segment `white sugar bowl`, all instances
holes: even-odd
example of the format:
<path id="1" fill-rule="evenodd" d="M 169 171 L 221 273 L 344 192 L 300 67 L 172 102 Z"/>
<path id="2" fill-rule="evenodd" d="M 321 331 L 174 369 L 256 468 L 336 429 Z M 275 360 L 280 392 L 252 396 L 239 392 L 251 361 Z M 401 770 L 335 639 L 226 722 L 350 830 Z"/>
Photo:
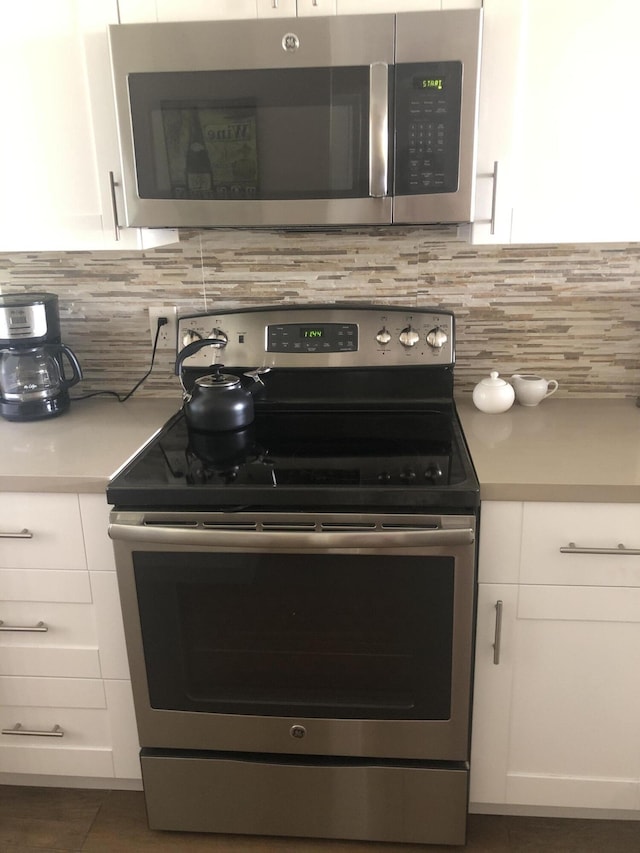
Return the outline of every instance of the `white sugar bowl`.
<path id="1" fill-rule="evenodd" d="M 515 394 L 513 387 L 506 381 L 500 378 L 497 371 L 492 371 L 489 377 L 481 380 L 474 388 L 472 397 L 474 405 L 481 411 L 487 413 L 501 413 L 510 409 L 514 402 Z"/>

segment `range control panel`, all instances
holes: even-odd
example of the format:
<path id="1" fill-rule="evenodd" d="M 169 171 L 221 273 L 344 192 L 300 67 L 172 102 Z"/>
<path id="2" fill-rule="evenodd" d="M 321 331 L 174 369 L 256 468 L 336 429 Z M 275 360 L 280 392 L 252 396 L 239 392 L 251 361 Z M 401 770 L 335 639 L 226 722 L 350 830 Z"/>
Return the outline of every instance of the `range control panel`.
<path id="1" fill-rule="evenodd" d="M 206 367 L 219 362 L 228 366 L 287 367 L 358 367 L 422 365 L 452 365 L 455 359 L 454 316 L 450 311 L 433 308 L 353 305 L 317 305 L 282 307 L 271 306 L 225 312 L 211 312 L 181 316 L 178 320 L 178 352 L 196 340 L 209 339 L 212 343 L 184 361 L 185 367 Z"/>

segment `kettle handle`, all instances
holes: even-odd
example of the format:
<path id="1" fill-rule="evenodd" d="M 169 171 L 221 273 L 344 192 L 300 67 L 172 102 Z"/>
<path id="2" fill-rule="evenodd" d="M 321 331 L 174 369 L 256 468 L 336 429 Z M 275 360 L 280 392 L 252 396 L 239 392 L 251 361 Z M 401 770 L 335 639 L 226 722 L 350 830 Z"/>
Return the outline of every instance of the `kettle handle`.
<path id="1" fill-rule="evenodd" d="M 187 358 L 193 355 L 201 349 L 208 346 L 213 346 L 219 349 L 223 348 L 226 344 L 226 340 L 219 338 L 207 338 L 198 340 L 189 344 L 181 350 L 176 360 L 175 367 L 175 375 L 180 375 L 183 361 Z"/>
<path id="2" fill-rule="evenodd" d="M 64 371 L 64 365 L 62 357 L 57 361 L 60 367 L 60 384 L 63 389 L 67 389 L 78 383 L 83 377 L 82 369 L 73 351 L 67 346 L 63 344 L 52 345 L 45 348 L 54 356 L 58 354 L 66 356 L 69 363 L 72 369 L 72 376 L 68 379 Z"/>

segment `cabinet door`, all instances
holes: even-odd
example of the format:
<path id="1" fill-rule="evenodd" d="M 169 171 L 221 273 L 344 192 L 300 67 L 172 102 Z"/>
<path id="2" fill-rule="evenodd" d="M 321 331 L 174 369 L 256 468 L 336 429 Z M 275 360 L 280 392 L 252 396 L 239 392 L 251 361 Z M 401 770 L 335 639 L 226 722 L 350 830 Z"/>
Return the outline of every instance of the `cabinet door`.
<path id="1" fill-rule="evenodd" d="M 337 0 L 297 0 L 297 12 L 298 16 L 303 17 L 313 16 L 317 15 L 321 16 L 334 15 L 337 13 Z"/>
<path id="2" fill-rule="evenodd" d="M 82 68 L 82 46 L 71 0 L 51 0 L 47 3 L 25 0 L 4 11 L 0 33 L 0 71 L 3 81 L 3 131 L 0 135 L 0 160 L 3 164 L 2 191 L 0 195 L 0 251 L 11 251 L 65 248 L 82 248 L 88 234 L 102 229 L 97 185 L 93 159 L 91 123 Z"/>
<path id="3" fill-rule="evenodd" d="M 473 741 L 471 799 L 473 803 L 497 803 L 582 808 L 639 809 L 640 803 L 640 694 L 637 674 L 640 670 L 640 588 L 563 587 L 482 585 L 479 599 L 477 659 Z M 503 601 L 501 663 L 494 665 L 491 645 L 492 603 L 499 598 Z"/>
<path id="4" fill-rule="evenodd" d="M 441 10 L 441 0 L 369 0 L 365 3 L 360 0 L 337 0 L 337 14 L 361 14 L 384 13 L 391 13 L 411 11 L 420 11 Z"/>
<path id="5" fill-rule="evenodd" d="M 516 114 L 519 57 L 522 48 L 523 4 L 517 0 L 485 0 L 484 6 L 477 150 L 475 219 L 471 229 L 471 241 L 478 244 L 507 243 L 511 241 L 511 224 L 513 205 Z"/>
<path id="6" fill-rule="evenodd" d="M 106 24 L 117 20 L 117 0 L 27 0 L 13 5 L 9 14 L 4 15 L 0 36 L 0 75 L 11 84 L 3 87 L 4 132 L 0 136 L 0 159 L 5 166 L 0 201 L 0 251 L 82 250 L 140 246 L 175 241 L 177 233 L 141 236 L 139 231 L 121 234 L 116 241 L 108 169 L 102 175 L 97 167 L 94 137 L 100 132 L 94 127 L 85 64 L 85 43 L 92 50 L 91 36 L 98 34 L 106 42 Z M 104 110 L 111 110 L 110 143 L 117 148 L 113 101 L 112 96 L 93 104 Z M 108 59 L 105 52 L 100 70 L 107 93 L 110 86 Z M 116 170 L 117 157 L 112 157 L 110 168 Z"/>
<path id="7" fill-rule="evenodd" d="M 525 0 L 526 29 L 518 97 L 520 110 L 517 173 L 511 242 L 637 241 L 640 237 L 640 160 L 640 123 L 637 116 L 637 82 L 640 76 L 638 37 L 640 30 L 640 4 L 625 0 L 563 0 Z"/>
<path id="8" fill-rule="evenodd" d="M 257 18 L 257 0 L 156 0 L 157 14 L 157 21 L 204 20 L 218 20 L 252 18 Z"/>
<path id="9" fill-rule="evenodd" d="M 297 12 L 295 0 L 257 0 L 257 17 L 263 18 L 295 17 Z"/>

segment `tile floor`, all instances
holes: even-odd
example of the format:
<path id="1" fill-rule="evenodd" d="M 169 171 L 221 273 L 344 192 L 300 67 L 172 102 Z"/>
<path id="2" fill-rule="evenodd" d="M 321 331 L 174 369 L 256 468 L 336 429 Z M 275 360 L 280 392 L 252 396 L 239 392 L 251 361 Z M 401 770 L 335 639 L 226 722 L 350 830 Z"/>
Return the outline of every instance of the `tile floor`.
<path id="1" fill-rule="evenodd" d="M 0 786 L 0 853 L 69 853 L 74 850 L 89 853 L 196 853 L 204 851 L 211 853 L 434 853 L 443 851 L 467 853 L 640 853 L 640 821 L 572 820 L 475 815 L 469 817 L 468 843 L 465 848 L 418 845 L 379 844 L 373 843 L 156 832 L 149 830 L 146 823 L 143 795 L 139 792 L 81 790 Z"/>

